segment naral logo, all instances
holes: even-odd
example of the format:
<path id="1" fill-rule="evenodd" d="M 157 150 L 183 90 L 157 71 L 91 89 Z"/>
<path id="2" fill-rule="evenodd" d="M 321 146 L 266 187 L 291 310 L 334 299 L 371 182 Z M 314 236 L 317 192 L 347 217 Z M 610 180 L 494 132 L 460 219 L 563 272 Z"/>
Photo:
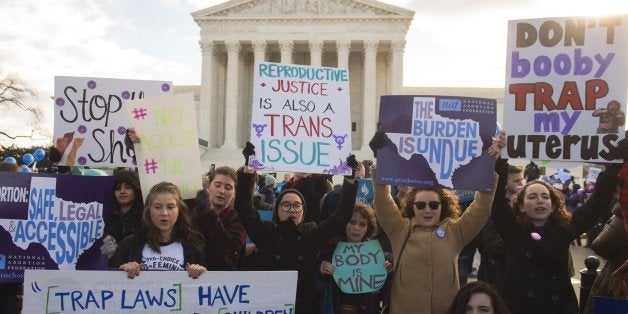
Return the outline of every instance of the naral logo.
<path id="1" fill-rule="evenodd" d="M 6 256 L 2 254 L 0 254 L 0 270 L 4 270 L 6 267 Z"/>

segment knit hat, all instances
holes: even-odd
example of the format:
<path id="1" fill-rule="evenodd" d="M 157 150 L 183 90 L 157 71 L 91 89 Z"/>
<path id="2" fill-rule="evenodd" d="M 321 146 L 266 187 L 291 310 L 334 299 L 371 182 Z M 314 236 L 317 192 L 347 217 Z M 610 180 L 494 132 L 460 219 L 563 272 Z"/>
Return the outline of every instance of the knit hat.
<path id="1" fill-rule="evenodd" d="M 274 185 L 276 182 L 275 178 L 273 176 L 269 175 L 268 175 L 266 176 L 265 177 L 265 185 L 268 186 Z"/>
<path id="2" fill-rule="evenodd" d="M 138 174 L 134 171 L 123 169 L 121 169 L 114 172 L 115 182 L 116 185 L 120 183 L 126 183 L 130 185 L 135 189 L 139 191 L 141 190 L 140 182 Z"/>
<path id="3" fill-rule="evenodd" d="M 306 207 L 305 199 L 301 192 L 295 189 L 286 189 L 281 192 L 277 197 L 274 205 L 272 221 L 276 223 L 278 223 L 279 222 L 278 211 L 283 198 L 285 194 L 292 193 L 298 195 L 301 200 L 301 201 L 303 208 L 303 217 L 305 217 Z"/>

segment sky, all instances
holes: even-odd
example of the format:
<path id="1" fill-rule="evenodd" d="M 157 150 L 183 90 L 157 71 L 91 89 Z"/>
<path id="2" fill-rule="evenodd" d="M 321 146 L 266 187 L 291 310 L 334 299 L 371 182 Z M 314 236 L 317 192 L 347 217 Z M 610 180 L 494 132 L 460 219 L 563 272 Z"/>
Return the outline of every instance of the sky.
<path id="1" fill-rule="evenodd" d="M 52 133 L 52 100 L 55 75 L 104 77 L 134 79 L 169 80 L 176 85 L 200 85 L 201 54 L 198 42 L 200 29 L 191 16 L 193 12 L 225 2 L 216 0 L 102 0 L 98 1 L 54 0 L 0 0 L 0 70 L 19 76 L 35 93 L 36 97 L 27 101 L 42 108 L 45 114 L 44 129 Z M 552 17 L 628 14 L 628 0 L 436 0 L 385 0 L 381 2 L 415 11 L 414 19 L 407 34 L 404 61 L 404 86 L 499 87 L 504 87 L 506 55 L 507 20 Z M 17 119 L 19 112 L 0 110 L 2 124 L 10 126 L 20 132 L 29 132 L 24 121 Z M 51 140 L 45 136 L 35 143 L 45 145 Z"/>

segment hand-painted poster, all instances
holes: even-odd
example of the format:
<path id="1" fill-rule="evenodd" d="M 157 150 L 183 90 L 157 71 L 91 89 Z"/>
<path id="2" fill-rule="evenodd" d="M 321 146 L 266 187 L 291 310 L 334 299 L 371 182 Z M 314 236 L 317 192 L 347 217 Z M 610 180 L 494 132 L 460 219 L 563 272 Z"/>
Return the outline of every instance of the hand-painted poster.
<path id="1" fill-rule="evenodd" d="M 17 173 L 0 173 L 0 282 L 23 282 L 25 269 L 107 269 L 107 257 L 99 253 L 105 227 L 104 218 L 109 215 L 113 198 L 114 180 L 112 176 L 84 176 Z"/>
<path id="2" fill-rule="evenodd" d="M 350 174 L 351 170 L 345 162 L 351 151 L 351 140 L 349 74 L 347 69 L 316 67 L 274 63 L 257 63 L 255 69 L 251 132 L 250 141 L 256 146 L 256 154 L 249 162 L 250 166 L 259 170 L 338 174 Z"/>
<path id="3" fill-rule="evenodd" d="M 331 263 L 335 268 L 333 276 L 336 283 L 342 292 L 352 294 L 356 294 L 376 291 L 383 287 L 388 275 L 387 271 L 384 265 L 385 260 L 385 256 L 379 241 L 377 239 L 358 243 L 343 242 L 339 242 L 334 252 Z"/>
<path id="4" fill-rule="evenodd" d="M 24 290 L 24 313 L 124 313 L 213 313 L 217 314 L 240 313 L 281 313 L 290 314 L 295 313 L 294 309 L 296 296 L 297 271 L 288 271 L 206 272 L 196 279 L 190 278 L 185 271 L 146 271 L 130 280 L 124 271 L 58 271 L 30 270 L 26 272 Z"/>
<path id="5" fill-rule="evenodd" d="M 196 197 L 196 192 L 202 188 L 200 153 L 198 145 L 198 135 L 195 110 L 194 98 L 192 94 L 178 94 L 130 101 L 127 106 L 126 111 L 130 121 L 129 125 L 135 127 L 140 139 L 140 143 L 134 145 L 137 158 L 140 180 L 144 197 L 148 194 L 152 186 L 163 181 L 171 182 L 178 187 L 184 199 Z"/>
<path id="6" fill-rule="evenodd" d="M 524 158 L 557 161 L 574 161 L 601 162 L 610 160 L 609 148 L 615 146 L 618 140 L 624 137 L 628 71 L 627 29 L 628 15 L 608 17 L 571 17 L 509 21 L 508 38 L 506 86 L 504 100 L 504 128 L 508 133 L 507 146 L 503 153 L 507 158 Z"/>
<path id="7" fill-rule="evenodd" d="M 448 96 L 427 96 L 396 95 L 381 97 L 379 119 L 381 130 L 386 133 L 388 140 L 386 146 L 377 152 L 377 181 L 382 184 L 473 190 L 490 190 L 493 186 L 494 158 L 486 154 L 496 130 L 496 100 L 490 99 Z"/>
<path id="8" fill-rule="evenodd" d="M 133 167 L 133 152 L 125 146 L 124 139 L 129 123 L 123 107 L 127 101 L 131 100 L 172 94 L 172 82 L 83 77 L 77 77 L 55 76 L 54 132 L 53 143 L 62 155 L 61 161 L 57 164 L 71 166 L 75 165 L 105 168 L 124 167 Z"/>

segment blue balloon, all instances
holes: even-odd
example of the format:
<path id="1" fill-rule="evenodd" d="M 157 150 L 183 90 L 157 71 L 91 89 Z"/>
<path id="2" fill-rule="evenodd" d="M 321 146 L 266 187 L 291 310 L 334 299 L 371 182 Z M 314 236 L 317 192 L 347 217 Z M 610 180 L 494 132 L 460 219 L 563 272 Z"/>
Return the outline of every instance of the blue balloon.
<path id="1" fill-rule="evenodd" d="M 17 164 L 17 160 L 13 157 L 6 157 L 4 160 L 4 162 L 10 163 Z"/>
<path id="2" fill-rule="evenodd" d="M 35 159 L 34 158 L 32 154 L 28 153 L 27 153 L 22 156 L 22 158 L 23 162 L 27 165 L 29 165 L 33 163 Z"/>
<path id="3" fill-rule="evenodd" d="M 33 153 L 33 157 L 34 157 L 36 161 L 40 161 L 44 158 L 46 154 L 44 150 L 41 148 L 37 148 Z"/>
<path id="4" fill-rule="evenodd" d="M 24 165 L 21 165 L 19 168 L 20 172 L 25 173 L 30 173 L 31 171 L 31 170 L 28 166 Z"/>

